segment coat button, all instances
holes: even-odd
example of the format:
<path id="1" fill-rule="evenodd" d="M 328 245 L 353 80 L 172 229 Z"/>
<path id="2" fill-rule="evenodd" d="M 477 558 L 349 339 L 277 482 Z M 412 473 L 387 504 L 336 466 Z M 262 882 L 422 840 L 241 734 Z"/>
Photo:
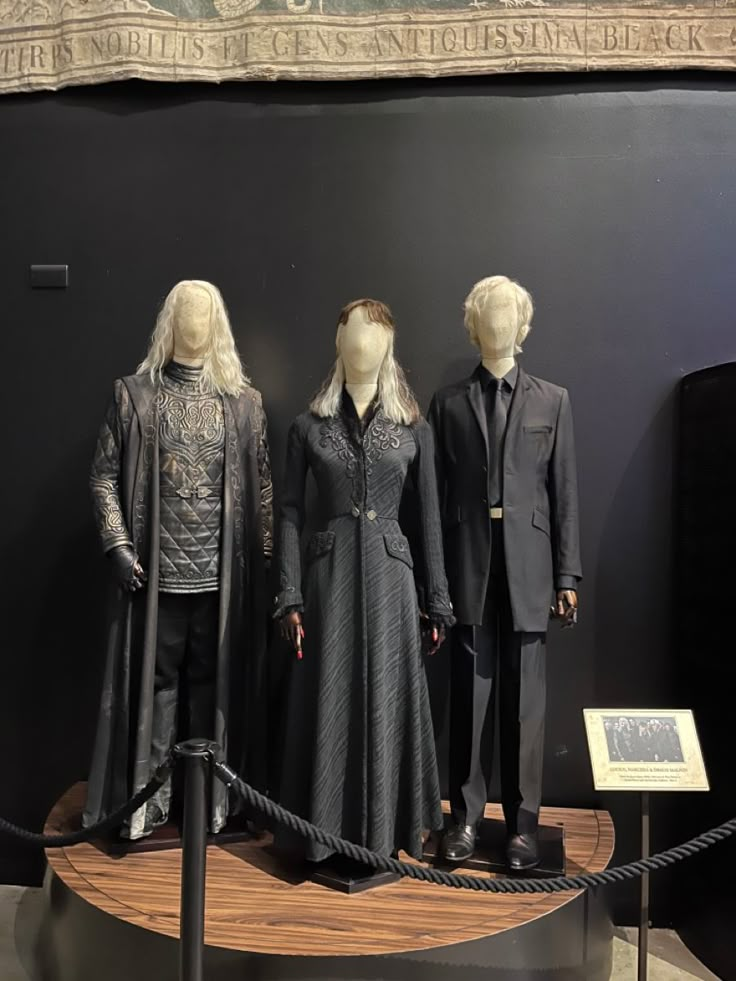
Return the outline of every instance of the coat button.
<path id="1" fill-rule="evenodd" d="M 353 506 L 351 510 L 352 515 L 356 518 L 360 516 L 360 510 L 357 506 Z"/>
<path id="2" fill-rule="evenodd" d="M 377 516 L 375 510 L 371 509 L 367 512 L 367 518 L 372 521 L 376 519 Z"/>

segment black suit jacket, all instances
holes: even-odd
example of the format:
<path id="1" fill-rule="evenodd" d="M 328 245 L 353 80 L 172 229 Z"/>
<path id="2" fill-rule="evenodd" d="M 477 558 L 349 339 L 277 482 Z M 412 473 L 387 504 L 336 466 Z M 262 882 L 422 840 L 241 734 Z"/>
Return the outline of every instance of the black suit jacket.
<path id="1" fill-rule="evenodd" d="M 525 373 L 520 367 L 509 411 L 503 453 L 503 498 L 506 565 L 514 630 L 539 633 L 547 630 L 550 603 L 555 589 L 575 588 L 581 575 L 579 547 L 577 484 L 571 409 L 567 390 Z M 428 418 L 435 437 L 437 472 L 444 529 L 446 569 L 455 616 L 460 624 L 481 624 L 491 564 L 491 530 L 488 501 L 489 450 L 486 407 L 477 371 L 469 378 L 441 389 L 433 397 Z"/>

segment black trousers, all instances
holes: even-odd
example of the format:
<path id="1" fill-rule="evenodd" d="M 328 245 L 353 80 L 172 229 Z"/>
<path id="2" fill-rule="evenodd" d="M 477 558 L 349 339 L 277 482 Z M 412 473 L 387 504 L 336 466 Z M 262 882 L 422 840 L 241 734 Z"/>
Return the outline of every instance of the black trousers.
<path id="1" fill-rule="evenodd" d="M 152 734 L 152 763 L 154 769 L 164 759 L 180 733 L 187 738 L 212 738 L 214 731 L 214 708 L 219 600 L 219 592 L 177 594 L 161 592 L 159 596 L 156 664 L 154 686 L 154 704 Z"/>
<path id="2" fill-rule="evenodd" d="M 514 632 L 505 567 L 502 520 L 492 520 L 492 566 L 482 625 L 457 625 L 453 631 L 450 736 L 450 800 L 454 821 L 464 825 L 478 824 L 483 816 L 491 777 L 496 698 L 499 706 L 499 738 L 502 804 L 509 834 L 532 833 L 537 829 L 541 796 L 546 689 L 545 634 Z"/>

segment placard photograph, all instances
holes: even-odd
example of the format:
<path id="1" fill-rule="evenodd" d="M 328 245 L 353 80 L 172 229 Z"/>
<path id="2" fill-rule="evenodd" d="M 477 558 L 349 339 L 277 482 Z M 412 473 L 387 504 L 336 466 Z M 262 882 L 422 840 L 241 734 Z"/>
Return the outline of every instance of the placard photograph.
<path id="1" fill-rule="evenodd" d="M 604 716 L 603 721 L 607 744 L 609 761 L 613 763 L 618 762 L 682 762 L 683 757 L 677 722 L 675 716 L 654 716 L 650 718 L 638 718 L 627 716 Z"/>
<path id="2" fill-rule="evenodd" d="M 688 710 L 585 709 L 584 714 L 595 787 L 599 790 L 708 790 L 709 786 L 692 712 Z"/>

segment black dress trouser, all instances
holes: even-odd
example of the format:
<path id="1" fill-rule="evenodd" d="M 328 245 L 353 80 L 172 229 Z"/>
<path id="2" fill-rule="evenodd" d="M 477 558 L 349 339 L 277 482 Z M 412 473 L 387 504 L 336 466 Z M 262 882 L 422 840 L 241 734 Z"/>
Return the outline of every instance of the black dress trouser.
<path id="1" fill-rule="evenodd" d="M 495 702 L 498 697 L 502 805 L 509 834 L 536 832 L 541 796 L 546 688 L 545 633 L 514 632 L 505 566 L 502 519 L 492 521 L 492 565 L 482 625 L 457 625 L 453 631 L 450 737 L 450 801 L 454 820 L 461 825 L 476 825 L 483 817 L 491 775 Z M 483 738 L 486 727 L 490 728 L 490 739 Z"/>
<path id="2" fill-rule="evenodd" d="M 214 732 L 214 703 L 216 671 L 219 592 L 177 594 L 161 592 L 159 598 L 157 644 L 154 689 L 154 710 L 152 732 L 152 760 L 153 768 L 165 759 L 180 732 L 188 738 L 212 739 Z"/>

